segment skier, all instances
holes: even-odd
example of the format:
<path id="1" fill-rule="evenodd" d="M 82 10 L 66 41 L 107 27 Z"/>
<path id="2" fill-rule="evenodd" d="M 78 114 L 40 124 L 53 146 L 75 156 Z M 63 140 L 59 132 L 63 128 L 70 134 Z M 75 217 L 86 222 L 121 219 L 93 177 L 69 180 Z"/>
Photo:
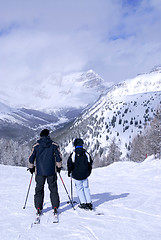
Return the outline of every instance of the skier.
<path id="1" fill-rule="evenodd" d="M 44 187 L 46 179 L 47 179 L 48 186 L 50 191 L 50 198 L 53 210 L 55 215 L 57 214 L 57 210 L 59 206 L 60 202 L 59 197 L 57 183 L 57 176 L 56 172 L 60 172 L 62 165 L 62 158 L 60 153 L 59 146 L 53 141 L 51 139 L 49 135 L 49 130 L 47 129 L 43 129 L 40 134 L 40 138 L 34 146 L 33 146 L 31 154 L 29 158 L 29 163 L 28 165 L 30 173 L 33 174 L 35 171 L 35 177 L 36 185 L 35 190 L 34 201 L 35 207 L 37 211 L 37 215 L 41 215 L 42 209 L 43 209 L 44 191 Z M 36 169 L 34 165 L 34 164 L 36 161 Z"/>
<path id="2" fill-rule="evenodd" d="M 75 149 L 70 155 L 68 159 L 67 164 L 68 176 L 73 178 L 75 183 L 76 188 L 80 203 L 79 207 L 84 209 L 93 210 L 93 206 L 92 204 L 89 186 L 88 181 L 88 177 L 91 173 L 92 169 L 92 165 L 93 161 L 90 155 L 89 154 L 83 147 L 84 142 L 83 141 L 81 138 L 76 138 L 74 141 L 73 146 L 74 144 Z"/>

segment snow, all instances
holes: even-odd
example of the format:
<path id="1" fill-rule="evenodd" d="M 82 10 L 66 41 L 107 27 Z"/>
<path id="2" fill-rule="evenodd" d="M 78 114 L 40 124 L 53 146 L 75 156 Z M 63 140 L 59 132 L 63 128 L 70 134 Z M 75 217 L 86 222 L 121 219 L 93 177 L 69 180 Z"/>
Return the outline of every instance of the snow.
<path id="1" fill-rule="evenodd" d="M 132 95 L 140 93 L 148 92 L 152 92 L 159 91 L 161 90 L 160 83 L 161 85 L 161 79 L 160 72 L 150 72 L 152 73 L 140 75 L 132 79 L 129 79 L 120 83 L 121 84 L 115 85 L 117 86 L 112 93 L 113 96 L 117 96 L 122 95 L 126 96 L 127 95 Z M 118 86 L 120 85 L 121 87 Z"/>
<path id="2" fill-rule="evenodd" d="M 29 182 L 31 177 L 26 168 L 0 165 L 0 196 L 1 201 L 0 208 L 0 224 L 1 240 L 38 240 L 51 240 L 49 239 L 63 240 L 67 239 L 74 240 L 136 240 L 160 240 L 161 232 L 161 206 L 160 202 L 161 196 L 161 190 L 160 186 L 161 178 L 161 161 L 151 156 L 141 163 L 129 162 L 119 162 L 103 168 L 94 169 L 89 179 L 90 186 L 93 203 L 96 208 L 96 212 L 104 213 L 104 215 L 96 215 L 95 212 L 90 212 L 76 208 L 75 212 L 67 203 L 68 199 L 67 195 L 59 178 L 58 179 L 58 184 L 61 203 L 59 210 L 59 224 L 52 223 L 52 213 L 49 196 L 49 191 L 47 185 L 45 185 L 44 214 L 41 219 L 41 224 L 30 227 L 35 217 L 35 211 L 33 201 L 35 182 L 33 178 L 26 209 L 23 209 L 24 204 Z M 62 171 L 61 175 L 70 193 L 70 180 L 67 175 L 67 171 Z M 78 201 L 76 194 L 74 188 L 74 199 Z"/>
<path id="3" fill-rule="evenodd" d="M 74 125 L 79 127 L 79 129 L 83 129 L 84 125 L 88 126 L 88 128 L 85 137 L 82 133 L 82 137 L 87 140 L 85 141 L 90 143 L 88 150 L 90 152 L 99 153 L 99 150 L 96 149 L 97 141 L 101 147 L 107 155 L 108 147 L 113 139 L 115 138 L 116 143 L 119 147 L 121 152 L 122 152 L 121 159 L 127 158 L 127 152 L 129 155 L 129 151 L 127 146 L 131 146 L 131 143 L 134 137 L 144 132 L 145 126 L 148 127 L 151 121 L 154 117 L 157 110 L 160 109 L 161 97 L 161 91 L 154 92 L 150 92 L 140 93 L 132 95 L 126 95 L 120 96 L 120 95 L 113 97 L 107 93 L 107 96 L 103 96 L 99 101 L 88 110 L 83 113 L 81 117 L 76 119 Z M 69 143 L 65 150 L 69 153 L 72 149 L 71 141 L 69 138 Z M 114 116 L 116 120 L 114 124 L 111 124 Z M 93 117 L 96 121 L 91 121 Z M 82 130 L 79 130 L 79 134 L 81 134 Z M 108 135 L 109 140 L 106 139 Z M 99 134 L 93 134 L 97 132 Z"/>

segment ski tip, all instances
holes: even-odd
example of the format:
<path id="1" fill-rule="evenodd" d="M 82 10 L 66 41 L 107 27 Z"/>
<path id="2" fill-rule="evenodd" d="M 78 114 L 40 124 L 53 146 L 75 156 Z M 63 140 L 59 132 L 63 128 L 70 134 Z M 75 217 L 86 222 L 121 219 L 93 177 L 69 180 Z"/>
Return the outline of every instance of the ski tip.
<path id="1" fill-rule="evenodd" d="M 53 223 L 58 223 L 59 221 L 59 219 L 58 214 L 54 214 L 53 219 Z"/>
<path id="2" fill-rule="evenodd" d="M 54 218 L 53 223 L 58 223 L 59 221 L 59 219 L 55 219 Z"/>
<path id="3" fill-rule="evenodd" d="M 40 221 L 38 221 L 33 223 L 36 225 L 37 224 L 40 224 Z"/>
<path id="4" fill-rule="evenodd" d="M 97 214 L 95 215 L 102 216 L 105 214 L 100 212 L 99 213 L 95 213 Z"/>
<path id="5" fill-rule="evenodd" d="M 33 226 L 33 223 L 31 223 L 31 226 L 30 224 L 29 228 L 30 230 Z"/>
<path id="6" fill-rule="evenodd" d="M 60 221 L 53 221 L 53 223 L 58 223 Z"/>

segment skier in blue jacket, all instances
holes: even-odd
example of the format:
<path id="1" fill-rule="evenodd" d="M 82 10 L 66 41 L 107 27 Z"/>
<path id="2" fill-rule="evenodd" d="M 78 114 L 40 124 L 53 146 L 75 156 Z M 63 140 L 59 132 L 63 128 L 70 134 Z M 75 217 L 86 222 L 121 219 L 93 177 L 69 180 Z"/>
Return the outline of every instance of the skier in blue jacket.
<path id="1" fill-rule="evenodd" d="M 29 158 L 29 162 L 28 166 L 31 173 L 35 172 L 35 179 L 36 183 L 34 199 L 35 207 L 37 210 L 37 214 L 39 214 L 40 215 L 43 208 L 44 192 L 44 187 L 46 179 L 49 187 L 50 193 L 50 197 L 51 203 L 55 213 L 56 213 L 60 203 L 59 198 L 57 183 L 57 172 L 60 172 L 62 165 L 62 159 L 59 148 L 58 144 L 51 140 L 48 129 L 43 129 L 40 134 L 40 138 L 34 146 L 33 146 L 31 154 Z M 35 161 L 36 163 L 36 171 L 35 168 Z"/>
<path id="2" fill-rule="evenodd" d="M 93 160 L 89 154 L 83 147 L 84 142 L 83 141 L 81 138 L 76 138 L 74 141 L 73 145 L 75 146 L 75 149 L 70 155 L 67 162 L 68 176 L 70 177 L 71 175 L 74 180 L 78 196 L 80 201 L 80 205 L 79 206 L 80 208 L 92 210 L 93 208 L 92 202 L 91 199 L 90 191 L 89 187 L 88 178 L 89 177 L 91 173 Z"/>

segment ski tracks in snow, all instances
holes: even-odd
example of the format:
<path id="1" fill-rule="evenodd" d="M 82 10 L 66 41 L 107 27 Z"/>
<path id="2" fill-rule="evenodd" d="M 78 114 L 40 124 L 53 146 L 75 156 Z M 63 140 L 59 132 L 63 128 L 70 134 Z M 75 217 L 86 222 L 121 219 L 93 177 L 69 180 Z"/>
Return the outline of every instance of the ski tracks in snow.
<path id="1" fill-rule="evenodd" d="M 140 214 L 146 215 L 152 217 L 156 217 L 161 219 L 161 215 L 157 215 L 152 213 L 150 213 L 140 210 L 127 207 L 120 205 L 114 205 L 112 206 L 117 207 L 130 211 Z"/>
<path id="2" fill-rule="evenodd" d="M 87 231 L 87 236 L 89 233 L 89 236 L 88 236 L 90 240 L 100 240 L 96 235 L 92 229 L 90 227 L 86 226 L 82 225 L 84 226 L 80 225 L 83 229 L 83 231 L 84 229 L 86 233 Z"/>

